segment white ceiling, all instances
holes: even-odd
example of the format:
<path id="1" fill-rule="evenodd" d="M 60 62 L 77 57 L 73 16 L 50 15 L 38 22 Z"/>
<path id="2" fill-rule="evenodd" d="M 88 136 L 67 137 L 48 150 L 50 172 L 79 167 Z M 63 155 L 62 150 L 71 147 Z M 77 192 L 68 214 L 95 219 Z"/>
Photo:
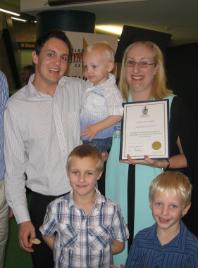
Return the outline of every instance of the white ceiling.
<path id="1" fill-rule="evenodd" d="M 155 30 L 172 34 L 172 45 L 198 42 L 198 0 L 127 0 L 110 0 L 106 2 L 96 1 L 92 3 L 75 4 L 71 5 L 53 6 L 54 7 L 48 5 L 48 0 L 1 0 L 1 2 L 10 2 L 15 3 L 20 1 L 20 8 L 22 12 L 32 14 L 30 15 L 35 15 L 40 11 L 58 9 L 73 9 L 93 12 L 96 16 L 96 24 L 120 24 Z"/>

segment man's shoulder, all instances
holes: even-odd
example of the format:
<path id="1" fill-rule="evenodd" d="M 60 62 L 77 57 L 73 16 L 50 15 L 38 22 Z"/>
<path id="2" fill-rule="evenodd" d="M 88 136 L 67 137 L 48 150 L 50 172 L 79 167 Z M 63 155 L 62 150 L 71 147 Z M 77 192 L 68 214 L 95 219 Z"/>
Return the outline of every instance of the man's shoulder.
<path id="1" fill-rule="evenodd" d="M 26 95 L 26 89 L 27 88 L 23 87 L 22 88 L 16 91 L 8 100 L 7 105 L 9 106 L 14 104 L 20 100 L 24 100 Z"/>
<path id="2" fill-rule="evenodd" d="M 5 79 L 6 77 L 4 73 L 2 73 L 4 72 L 0 70 L 0 80 L 1 78 Z"/>
<path id="3" fill-rule="evenodd" d="M 71 85 L 76 86 L 74 85 L 78 86 L 81 85 L 79 86 L 83 85 L 83 86 L 85 85 L 85 81 L 82 79 L 77 77 L 73 77 L 65 76 L 61 78 L 61 85 L 62 83 L 66 85 Z"/>

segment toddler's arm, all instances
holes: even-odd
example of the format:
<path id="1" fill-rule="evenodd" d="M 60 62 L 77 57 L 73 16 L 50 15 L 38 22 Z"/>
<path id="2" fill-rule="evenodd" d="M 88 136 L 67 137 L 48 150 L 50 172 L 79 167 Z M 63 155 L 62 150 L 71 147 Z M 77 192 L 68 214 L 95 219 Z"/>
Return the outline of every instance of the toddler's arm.
<path id="1" fill-rule="evenodd" d="M 47 245 L 51 248 L 49 249 L 53 249 L 54 245 L 55 236 L 42 236 Z"/>
<path id="2" fill-rule="evenodd" d="M 81 136 L 85 136 L 92 139 L 93 138 L 94 138 L 96 134 L 106 128 L 110 127 L 118 122 L 122 119 L 122 116 L 118 115 L 112 115 L 110 116 L 109 116 L 103 120 L 91 125 L 90 125 L 85 129 L 81 131 Z"/>

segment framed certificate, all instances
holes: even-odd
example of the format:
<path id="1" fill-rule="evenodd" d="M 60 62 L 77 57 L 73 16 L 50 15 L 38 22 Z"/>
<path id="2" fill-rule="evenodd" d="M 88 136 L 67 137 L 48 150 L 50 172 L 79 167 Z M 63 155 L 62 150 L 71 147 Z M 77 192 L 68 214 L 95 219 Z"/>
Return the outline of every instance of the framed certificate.
<path id="1" fill-rule="evenodd" d="M 149 156 L 150 158 L 157 159 L 169 158 L 169 141 L 168 132 L 169 110 L 168 108 L 169 106 L 168 100 L 154 100 L 156 101 L 138 102 L 124 103 L 124 111 L 122 123 L 121 137 L 121 141 L 120 160 L 126 160 L 128 154 L 134 159 L 143 159 L 145 155 Z"/>

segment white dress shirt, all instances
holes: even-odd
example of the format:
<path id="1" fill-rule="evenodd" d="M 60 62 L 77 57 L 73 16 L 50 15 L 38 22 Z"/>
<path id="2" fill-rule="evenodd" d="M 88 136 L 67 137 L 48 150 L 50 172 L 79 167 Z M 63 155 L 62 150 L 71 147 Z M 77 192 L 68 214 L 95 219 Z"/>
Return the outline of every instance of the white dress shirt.
<path id="1" fill-rule="evenodd" d="M 54 97 L 40 92 L 35 89 L 31 82 L 33 78 L 32 76 L 27 85 L 17 92 L 9 99 L 5 113 L 5 150 L 6 172 L 5 176 L 6 190 L 6 195 L 9 206 L 13 209 L 14 214 L 18 223 L 30 220 L 27 204 L 25 190 L 25 185 L 33 191 L 45 195 L 52 195 L 56 196 L 70 191 L 70 185 L 66 173 L 66 163 L 68 155 L 74 147 L 80 144 L 80 116 L 81 96 L 85 82 L 77 78 L 63 77 L 59 82 Z M 27 181 L 25 178 L 25 172 L 27 175 Z"/>

